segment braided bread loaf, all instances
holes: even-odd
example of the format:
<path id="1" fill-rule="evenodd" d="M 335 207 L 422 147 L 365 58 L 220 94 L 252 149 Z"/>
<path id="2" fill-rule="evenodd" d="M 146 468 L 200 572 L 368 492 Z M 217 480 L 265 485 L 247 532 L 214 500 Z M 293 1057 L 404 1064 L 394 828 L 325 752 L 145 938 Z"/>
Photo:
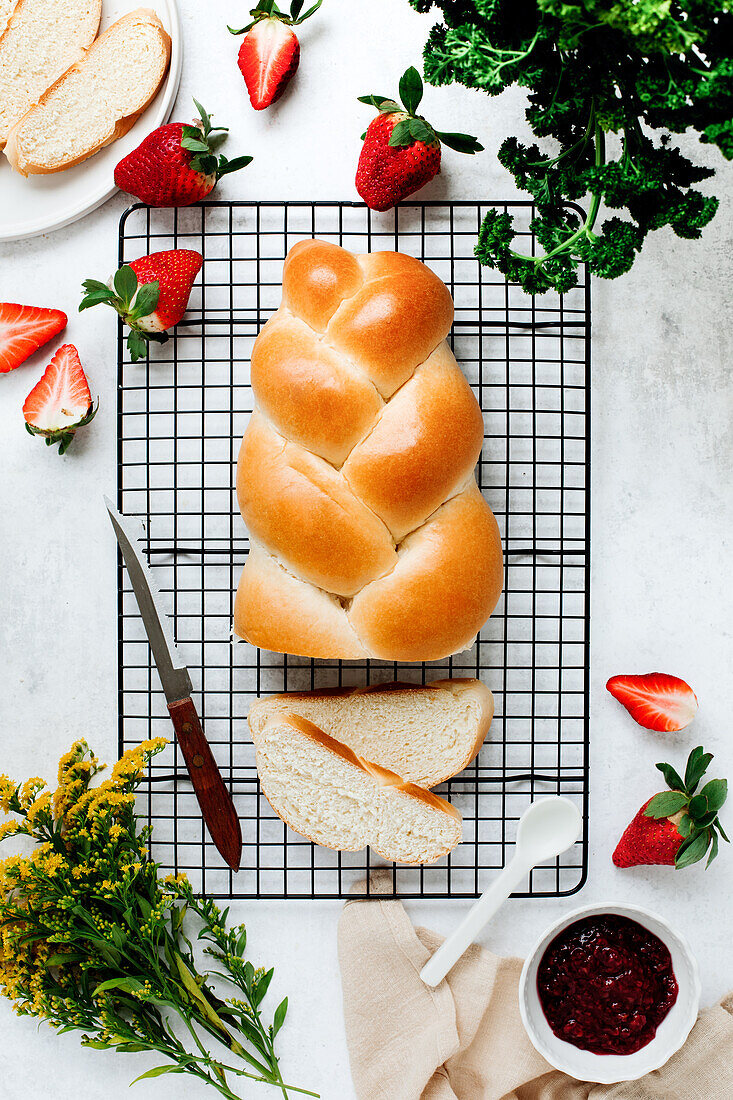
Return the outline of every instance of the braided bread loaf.
<path id="1" fill-rule="evenodd" d="M 261 331 L 252 353 L 252 387 L 256 404 L 241 445 L 237 479 L 238 501 L 250 534 L 250 551 L 235 600 L 234 633 L 264 649 L 326 659 L 372 658 L 405 662 L 437 660 L 469 646 L 495 606 L 502 588 L 502 552 L 497 523 L 472 476 L 483 442 L 483 418 L 477 402 L 445 341 L 453 320 L 453 301 L 444 283 L 421 262 L 401 253 L 385 252 L 356 256 L 333 244 L 310 239 L 294 245 L 284 264 L 282 305 Z"/>

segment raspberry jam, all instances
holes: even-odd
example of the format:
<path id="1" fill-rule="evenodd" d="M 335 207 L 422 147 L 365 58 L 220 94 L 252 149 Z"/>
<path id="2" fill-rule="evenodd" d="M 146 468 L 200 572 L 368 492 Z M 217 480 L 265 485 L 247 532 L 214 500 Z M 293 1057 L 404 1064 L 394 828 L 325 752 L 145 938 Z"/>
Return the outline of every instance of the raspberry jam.
<path id="1" fill-rule="evenodd" d="M 598 1054 L 628 1055 L 640 1050 L 654 1038 L 657 1028 L 676 1002 L 678 989 L 669 950 L 660 939 L 637 922 L 623 916 L 600 914 L 580 919 L 563 930 L 548 946 L 538 967 L 537 988 L 543 1010 L 553 1034 L 579 1048 Z"/>

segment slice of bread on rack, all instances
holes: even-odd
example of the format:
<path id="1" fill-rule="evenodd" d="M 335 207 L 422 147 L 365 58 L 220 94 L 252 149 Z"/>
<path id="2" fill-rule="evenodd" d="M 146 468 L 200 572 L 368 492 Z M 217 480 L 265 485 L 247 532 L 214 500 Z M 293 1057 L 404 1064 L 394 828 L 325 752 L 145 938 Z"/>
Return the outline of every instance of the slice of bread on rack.
<path id="1" fill-rule="evenodd" d="M 81 57 L 97 36 L 101 16 L 102 0 L 19 0 L 0 39 L 0 151 L 4 148 L 11 129 L 39 99 L 41 95 Z M 76 118 L 76 126 L 83 126 L 83 118 Z"/>
<path id="2" fill-rule="evenodd" d="M 54 173 L 76 165 L 125 134 L 134 124 L 155 96 L 168 69 L 171 47 L 170 38 L 154 11 L 141 8 L 121 18 L 96 40 L 87 53 L 42 94 L 38 102 L 16 124 L 9 133 L 5 153 L 13 168 L 24 175 Z"/>
<path id="3" fill-rule="evenodd" d="M 18 6 L 19 0 L 0 0 L 0 35 L 1 37 L 8 25 L 10 19 L 16 7 Z"/>
<path id="4" fill-rule="evenodd" d="M 337 851 L 359 851 L 368 846 L 386 860 L 408 864 L 433 863 L 460 844 L 463 824 L 459 813 L 450 803 L 361 757 L 305 719 L 295 715 L 275 715 L 264 722 L 254 735 L 261 788 L 272 808 L 289 827 L 312 842 Z"/>
<path id="5" fill-rule="evenodd" d="M 424 686 L 395 682 L 358 688 L 331 689 L 281 694 L 257 700 L 250 707 L 248 721 L 255 743 L 265 723 L 275 717 L 295 714 L 313 723 L 321 730 L 349 748 L 356 754 L 398 774 L 406 781 L 429 789 L 464 770 L 479 752 L 491 724 L 494 708 L 493 695 L 478 679 L 439 679 Z"/>

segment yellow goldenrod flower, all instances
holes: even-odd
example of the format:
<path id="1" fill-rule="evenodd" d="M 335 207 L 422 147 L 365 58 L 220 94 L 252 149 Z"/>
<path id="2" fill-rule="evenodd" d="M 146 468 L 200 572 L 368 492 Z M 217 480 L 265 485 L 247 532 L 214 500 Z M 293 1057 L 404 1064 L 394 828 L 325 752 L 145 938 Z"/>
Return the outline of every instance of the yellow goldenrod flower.
<path id="1" fill-rule="evenodd" d="M 5 775 L 0 775 L 0 807 L 6 815 L 10 810 L 10 801 L 17 789 L 16 785 Z"/>
<path id="2" fill-rule="evenodd" d="M 35 799 L 37 794 L 44 789 L 47 785 L 45 780 L 39 777 L 34 777 L 25 781 L 22 786 L 19 793 L 19 800 L 22 809 L 27 810 Z"/>

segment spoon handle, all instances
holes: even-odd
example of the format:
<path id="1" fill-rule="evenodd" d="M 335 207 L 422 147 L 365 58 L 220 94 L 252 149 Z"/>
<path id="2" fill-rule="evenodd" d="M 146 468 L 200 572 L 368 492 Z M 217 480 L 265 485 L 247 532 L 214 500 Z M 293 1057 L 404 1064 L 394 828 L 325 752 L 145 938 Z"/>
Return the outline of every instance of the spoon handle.
<path id="1" fill-rule="evenodd" d="M 473 942 L 476 936 L 507 899 L 515 888 L 527 874 L 530 869 L 525 859 L 516 855 L 468 912 L 463 920 L 432 956 L 421 970 L 420 977 L 425 984 L 431 987 L 436 987 Z"/>

